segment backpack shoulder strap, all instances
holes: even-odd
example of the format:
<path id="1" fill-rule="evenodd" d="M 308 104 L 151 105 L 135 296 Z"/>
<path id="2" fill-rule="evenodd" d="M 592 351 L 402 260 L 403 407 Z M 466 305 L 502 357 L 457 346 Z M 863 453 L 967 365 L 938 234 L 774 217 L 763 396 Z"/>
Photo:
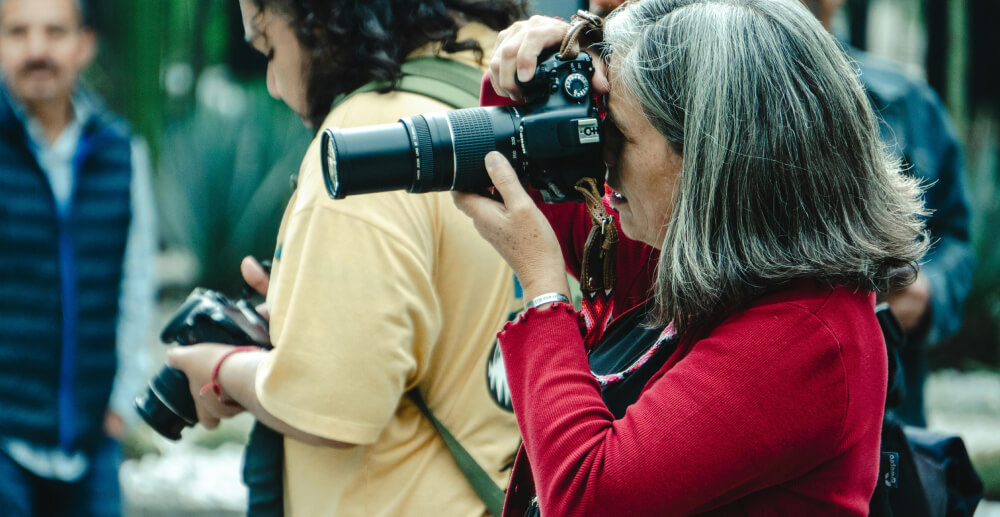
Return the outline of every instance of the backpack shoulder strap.
<path id="1" fill-rule="evenodd" d="M 476 493 L 486 506 L 491 515 L 498 517 L 502 515 L 505 493 L 492 479 L 450 432 L 434 415 L 426 404 L 418 390 L 414 388 L 406 392 L 409 397 L 434 426 L 441 437 L 456 463 Z"/>
<path id="2" fill-rule="evenodd" d="M 332 105 L 336 106 L 356 94 L 375 91 L 383 92 L 392 91 L 402 91 L 424 96 L 455 108 L 466 108 L 478 106 L 482 71 L 476 67 L 450 59 L 432 56 L 412 59 L 407 61 L 401 66 L 402 76 L 395 85 L 388 81 L 375 81 L 368 83 L 349 93 L 337 98 Z"/>

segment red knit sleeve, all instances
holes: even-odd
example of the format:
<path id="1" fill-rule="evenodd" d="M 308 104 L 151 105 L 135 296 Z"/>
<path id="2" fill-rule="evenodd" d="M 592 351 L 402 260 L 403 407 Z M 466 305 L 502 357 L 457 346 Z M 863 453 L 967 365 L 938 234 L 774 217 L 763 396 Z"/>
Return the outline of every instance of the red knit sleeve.
<path id="1" fill-rule="evenodd" d="M 597 383 L 591 375 L 574 314 L 561 305 L 527 312 L 500 335 L 509 384 L 543 515 L 681 515 L 705 511 L 794 478 L 852 446 L 845 442 L 844 424 L 848 401 L 847 375 L 837 340 L 822 320 L 798 307 L 784 303 L 754 308 L 729 319 L 706 338 L 675 353 L 624 417 L 616 421 L 603 403 Z M 878 390 L 869 389 L 878 408 Z M 880 413 L 873 413 L 872 424 L 877 426 Z"/>

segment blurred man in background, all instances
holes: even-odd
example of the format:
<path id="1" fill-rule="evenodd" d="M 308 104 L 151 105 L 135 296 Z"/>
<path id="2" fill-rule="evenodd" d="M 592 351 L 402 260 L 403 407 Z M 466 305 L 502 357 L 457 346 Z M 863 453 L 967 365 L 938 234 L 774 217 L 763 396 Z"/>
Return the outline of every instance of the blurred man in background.
<path id="1" fill-rule="evenodd" d="M 933 243 L 914 283 L 883 296 L 906 333 L 906 343 L 900 352 L 904 386 L 903 401 L 893 412 L 906 424 L 926 427 L 923 387 L 928 371 L 926 350 L 955 333 L 961 325 L 964 303 L 970 291 L 974 264 L 974 255 L 970 241 L 970 209 L 966 191 L 963 155 L 956 130 L 939 98 L 924 80 L 906 75 L 897 64 L 849 47 L 848 54 L 860 65 L 861 77 L 873 106 L 880 117 L 880 129 L 883 139 L 904 162 L 904 169 L 928 186 L 924 199 L 932 214 L 926 223 Z M 830 29 L 833 17 L 845 0 L 804 0 L 826 28 Z"/>
<path id="2" fill-rule="evenodd" d="M 412 395 L 418 394 L 480 467 L 500 499 L 520 439 L 495 346 L 496 333 L 519 305 L 513 274 L 492 247 L 478 236 L 470 220 L 458 211 L 448 193 L 410 194 L 398 191 L 331 200 L 325 189 L 317 137 L 302 162 L 295 190 L 280 227 L 269 280 L 255 260 L 244 261 L 243 272 L 249 283 L 267 294 L 273 350 L 232 354 L 233 347 L 208 344 L 173 348 L 167 362 L 188 375 L 200 422 L 208 427 L 244 408 L 282 436 L 275 448 L 286 456 L 276 461 L 276 484 L 285 499 L 276 512 L 257 499 L 258 485 L 246 471 L 252 513 L 355 516 L 482 516 L 487 510 Z M 268 59 L 267 88 L 315 129 L 392 123 L 405 116 L 450 109 L 458 104 L 431 95 L 457 88 L 448 80 L 472 77 L 463 97 L 473 105 L 499 29 L 509 25 L 525 11 L 517 0 L 386 0 L 314 2 L 298 0 L 240 0 L 247 41 Z M 415 62 L 436 71 L 418 75 L 437 91 L 401 91 Z M 259 463 L 259 443 L 252 437 L 246 463 Z M 200 396 L 202 386 L 218 387 L 220 396 Z"/>
<path id="3" fill-rule="evenodd" d="M 0 5 L 0 69 L 4 75 L 0 93 L 0 509 L 4 516 L 120 515 L 118 476 L 124 418 L 132 419 L 131 401 L 144 380 L 143 353 L 152 304 L 152 261 L 155 245 L 148 160 L 142 144 L 134 144 L 129 130 L 77 82 L 95 54 L 95 35 L 85 26 L 82 0 L 1 0 Z"/>
<path id="4" fill-rule="evenodd" d="M 848 54 L 860 65 L 861 77 L 875 111 L 880 115 L 880 129 L 883 139 L 904 162 L 904 170 L 921 179 L 928 188 L 925 197 L 926 205 L 932 212 L 927 225 L 934 243 L 924 262 L 914 283 L 883 296 L 906 334 L 906 344 L 901 351 L 901 363 L 904 379 L 903 403 L 893 411 L 906 424 L 926 427 L 923 388 L 928 369 L 925 350 L 957 332 L 961 324 L 964 303 L 970 291 L 975 258 L 970 243 L 970 210 L 966 192 L 963 158 L 956 131 L 941 101 L 925 81 L 905 75 L 899 65 L 849 47 Z M 802 0 L 829 31 L 834 17 L 845 0 Z M 590 0 L 590 11 L 604 16 L 621 4 L 624 0 Z"/>

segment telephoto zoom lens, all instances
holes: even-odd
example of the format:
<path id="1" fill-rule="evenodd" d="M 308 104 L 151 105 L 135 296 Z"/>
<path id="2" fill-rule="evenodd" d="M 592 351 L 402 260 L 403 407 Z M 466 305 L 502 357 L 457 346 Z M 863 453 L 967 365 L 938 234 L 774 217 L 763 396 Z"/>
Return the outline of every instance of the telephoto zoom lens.
<path id="1" fill-rule="evenodd" d="M 405 190 L 412 193 L 453 190 L 480 191 L 492 186 L 484 165 L 485 155 L 494 150 L 500 151 L 516 165 L 518 160 L 516 127 L 520 116 L 514 107 L 488 107 L 439 112 L 407 117 L 396 123 L 348 129 L 328 129 L 324 131 L 321 142 L 324 178 L 329 195 L 337 200 L 350 195 L 397 190 Z"/>

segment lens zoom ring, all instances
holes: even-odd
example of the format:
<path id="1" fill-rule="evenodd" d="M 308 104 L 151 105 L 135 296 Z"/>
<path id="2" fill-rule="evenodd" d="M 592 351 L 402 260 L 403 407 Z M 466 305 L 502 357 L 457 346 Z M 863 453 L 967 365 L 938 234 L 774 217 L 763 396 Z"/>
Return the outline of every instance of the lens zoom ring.
<path id="1" fill-rule="evenodd" d="M 479 108 L 473 108 L 447 112 L 454 133 L 456 164 L 456 177 L 458 181 L 476 172 L 484 170 L 484 158 L 486 154 L 495 149 L 492 121 L 486 110 Z"/>
<path id="2" fill-rule="evenodd" d="M 417 146 L 415 150 L 418 154 L 419 169 L 415 181 L 414 187 L 417 187 L 412 191 L 423 192 L 427 190 L 426 188 L 421 188 L 434 174 L 434 156 L 429 128 L 425 118 L 417 116 L 411 118 L 417 141 L 416 142 Z"/>

